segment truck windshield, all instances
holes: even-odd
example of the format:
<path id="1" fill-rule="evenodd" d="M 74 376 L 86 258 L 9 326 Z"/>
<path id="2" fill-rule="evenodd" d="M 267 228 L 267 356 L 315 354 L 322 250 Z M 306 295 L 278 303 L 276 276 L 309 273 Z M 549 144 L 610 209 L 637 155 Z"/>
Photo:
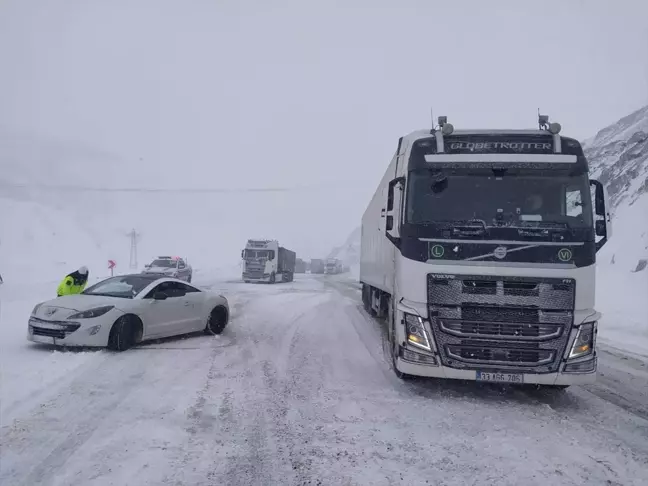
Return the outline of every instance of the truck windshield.
<path id="1" fill-rule="evenodd" d="M 591 228 L 593 224 L 592 205 L 588 179 L 586 175 L 557 174 L 541 170 L 478 170 L 470 173 L 465 170 L 418 170 L 410 172 L 408 181 L 406 221 L 411 224 L 429 224 L 439 222 L 462 222 L 478 220 L 486 226 L 543 226 L 552 225 L 565 228 Z"/>
<path id="2" fill-rule="evenodd" d="M 248 259 L 260 259 L 264 258 L 265 259 L 269 258 L 270 252 L 270 250 L 245 250 L 245 258 Z"/>

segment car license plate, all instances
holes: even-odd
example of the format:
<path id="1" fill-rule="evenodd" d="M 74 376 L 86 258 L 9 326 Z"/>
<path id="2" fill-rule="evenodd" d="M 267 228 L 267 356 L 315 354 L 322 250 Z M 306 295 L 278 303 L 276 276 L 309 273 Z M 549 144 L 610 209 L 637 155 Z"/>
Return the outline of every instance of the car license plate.
<path id="1" fill-rule="evenodd" d="M 30 335 L 30 336 L 33 342 L 41 343 L 46 344 L 55 344 L 55 342 L 54 338 L 45 336 L 37 335 L 32 335 L 34 334 Z"/>
<path id="2" fill-rule="evenodd" d="M 50 330 L 63 330 L 67 329 L 63 325 L 49 322 L 41 320 L 37 321 L 30 319 L 29 324 L 33 325 L 32 326 Z"/>
<path id="3" fill-rule="evenodd" d="M 476 380 L 479 381 L 491 382 L 512 383 L 523 383 L 523 374 L 518 373 L 496 372 L 488 372 L 476 371 Z"/>

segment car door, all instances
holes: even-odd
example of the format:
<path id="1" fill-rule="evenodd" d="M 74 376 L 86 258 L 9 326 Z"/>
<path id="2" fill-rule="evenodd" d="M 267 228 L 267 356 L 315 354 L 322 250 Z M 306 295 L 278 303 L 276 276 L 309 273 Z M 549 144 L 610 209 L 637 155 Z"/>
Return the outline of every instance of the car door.
<path id="1" fill-rule="evenodd" d="M 177 283 L 177 284 L 185 294 L 185 301 L 184 305 L 191 311 L 183 325 L 185 332 L 201 330 L 206 326 L 206 313 L 204 308 L 205 296 L 204 292 L 190 284 Z"/>
<path id="2" fill-rule="evenodd" d="M 170 336 L 181 333 L 182 328 L 184 327 L 192 314 L 192 310 L 189 304 L 185 304 L 185 294 L 184 289 L 178 288 L 179 282 L 162 282 L 151 290 L 143 299 L 148 302 L 143 311 L 143 318 L 146 328 L 146 338 L 157 338 Z M 165 300 L 157 300 L 152 297 L 158 292 L 164 293 L 167 297 Z"/>

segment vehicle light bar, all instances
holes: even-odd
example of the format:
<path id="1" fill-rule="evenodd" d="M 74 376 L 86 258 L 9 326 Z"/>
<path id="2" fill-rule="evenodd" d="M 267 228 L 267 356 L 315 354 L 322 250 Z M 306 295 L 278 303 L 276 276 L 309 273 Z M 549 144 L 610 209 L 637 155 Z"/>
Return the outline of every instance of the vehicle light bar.
<path id="1" fill-rule="evenodd" d="M 429 163 L 503 163 L 507 164 L 516 163 L 549 163 L 572 164 L 577 162 L 577 156 L 573 155 L 535 154 L 457 154 L 429 154 L 425 156 L 425 161 Z"/>

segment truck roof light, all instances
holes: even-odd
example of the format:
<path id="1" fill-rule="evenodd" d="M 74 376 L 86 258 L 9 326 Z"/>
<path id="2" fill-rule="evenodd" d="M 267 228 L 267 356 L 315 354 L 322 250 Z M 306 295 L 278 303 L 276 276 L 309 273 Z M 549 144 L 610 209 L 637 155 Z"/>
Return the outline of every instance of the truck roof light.
<path id="1" fill-rule="evenodd" d="M 453 133 L 454 129 L 453 125 L 449 123 L 442 125 L 442 131 L 443 135 L 450 135 Z"/>

